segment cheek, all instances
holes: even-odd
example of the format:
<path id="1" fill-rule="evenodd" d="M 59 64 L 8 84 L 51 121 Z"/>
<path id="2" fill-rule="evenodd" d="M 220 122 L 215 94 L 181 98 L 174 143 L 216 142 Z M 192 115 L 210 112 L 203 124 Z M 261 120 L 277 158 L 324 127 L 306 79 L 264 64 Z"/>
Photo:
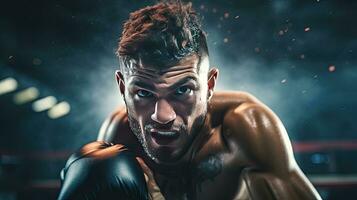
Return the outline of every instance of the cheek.
<path id="1" fill-rule="evenodd" d="M 181 117 L 185 118 L 193 113 L 195 109 L 195 106 L 197 102 L 197 96 L 195 95 L 190 95 L 192 96 L 185 97 L 181 97 L 176 99 L 174 98 L 171 100 L 173 108 L 178 116 L 183 116 Z"/>
<path id="2" fill-rule="evenodd" d="M 191 120 L 196 120 L 196 118 L 200 116 L 206 112 L 207 104 L 207 92 L 205 91 L 203 91 L 196 97 L 193 108 L 194 107 L 192 115 L 193 119 Z"/>
<path id="3" fill-rule="evenodd" d="M 174 105 L 176 109 L 175 110 L 177 115 L 182 117 L 182 120 L 190 127 L 195 119 L 203 113 L 205 112 L 205 110 L 207 102 L 206 98 L 202 96 L 202 92 L 194 95 L 184 101 L 179 102 Z"/>
<path id="4" fill-rule="evenodd" d="M 129 112 L 130 109 L 130 112 L 136 116 L 144 119 L 154 111 L 155 107 L 155 103 L 149 100 L 140 100 L 135 97 L 135 95 L 130 94 L 132 93 L 127 93 L 126 98 L 126 105 Z"/>
<path id="5" fill-rule="evenodd" d="M 197 95 L 195 101 L 195 109 L 198 114 L 202 114 L 202 113 L 205 109 L 207 105 L 207 91 L 205 90 L 201 90 Z"/>

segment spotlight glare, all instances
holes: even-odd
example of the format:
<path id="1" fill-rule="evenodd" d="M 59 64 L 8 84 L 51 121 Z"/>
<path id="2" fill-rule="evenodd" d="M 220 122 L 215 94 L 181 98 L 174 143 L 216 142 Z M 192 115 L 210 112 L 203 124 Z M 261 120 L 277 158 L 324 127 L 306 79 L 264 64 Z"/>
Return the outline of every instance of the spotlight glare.
<path id="1" fill-rule="evenodd" d="M 24 104 L 33 100 L 39 97 L 39 93 L 38 89 L 34 87 L 30 87 L 30 88 L 25 89 L 15 94 L 13 101 L 18 105 Z"/>
<path id="2" fill-rule="evenodd" d="M 18 84 L 16 80 L 13 78 L 9 77 L 9 78 L 4 79 L 0 81 L 0 95 L 8 93 L 13 91 L 17 89 Z"/>
<path id="3" fill-rule="evenodd" d="M 32 107 L 35 112 L 39 112 L 47 110 L 51 108 L 57 103 L 57 99 L 55 97 L 51 96 L 47 96 L 47 97 L 40 99 L 36 101 L 32 104 Z"/>
<path id="4" fill-rule="evenodd" d="M 64 101 L 61 102 L 54 106 L 49 110 L 47 114 L 48 114 L 48 117 L 52 119 L 56 119 L 68 114 L 70 111 L 70 107 L 69 103 L 68 103 Z"/>

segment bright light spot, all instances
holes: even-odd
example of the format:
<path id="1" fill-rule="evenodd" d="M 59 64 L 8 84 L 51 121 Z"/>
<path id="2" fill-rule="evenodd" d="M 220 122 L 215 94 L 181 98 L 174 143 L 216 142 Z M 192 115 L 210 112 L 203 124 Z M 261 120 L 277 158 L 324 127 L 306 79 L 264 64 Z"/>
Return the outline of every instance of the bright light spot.
<path id="1" fill-rule="evenodd" d="M 303 30 L 306 32 L 310 31 L 311 30 L 310 27 L 307 27 Z"/>
<path id="2" fill-rule="evenodd" d="M 16 94 L 15 95 L 13 101 L 14 99 L 15 104 L 21 105 L 31 101 L 39 97 L 39 92 L 36 87 L 31 87 L 26 89 L 25 89 L 21 91 Z"/>
<path id="3" fill-rule="evenodd" d="M 281 80 L 282 85 L 283 84 L 287 82 L 286 81 L 288 80 L 285 79 Z"/>
<path id="4" fill-rule="evenodd" d="M 9 78 L 4 79 L 0 81 L 0 95 L 8 93 L 13 91 L 16 90 L 16 89 L 18 85 L 17 81 L 13 78 L 9 77 Z"/>
<path id="5" fill-rule="evenodd" d="M 228 38 L 224 38 L 223 42 L 226 43 L 228 43 L 229 39 L 228 41 Z"/>
<path id="6" fill-rule="evenodd" d="M 48 96 L 48 97 L 43 98 L 36 101 L 32 104 L 32 107 L 35 112 L 39 112 L 47 110 L 51 108 L 57 103 L 57 99 L 56 98 L 52 96 Z"/>
<path id="7" fill-rule="evenodd" d="M 332 66 L 329 66 L 328 70 L 330 71 L 328 72 L 333 72 L 337 69 L 336 68 L 334 65 L 330 65 Z"/>
<path id="8" fill-rule="evenodd" d="M 70 111 L 70 106 L 67 102 L 63 101 L 64 102 L 61 102 L 54 106 L 49 110 L 47 114 L 48 114 L 48 117 L 52 119 L 56 119 L 68 114 Z"/>

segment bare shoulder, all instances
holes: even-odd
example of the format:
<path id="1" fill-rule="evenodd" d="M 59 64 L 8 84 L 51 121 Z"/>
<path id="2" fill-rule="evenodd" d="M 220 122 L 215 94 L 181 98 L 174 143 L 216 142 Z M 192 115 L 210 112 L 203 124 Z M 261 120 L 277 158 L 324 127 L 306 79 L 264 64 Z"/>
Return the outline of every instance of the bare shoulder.
<path id="1" fill-rule="evenodd" d="M 253 101 L 246 101 L 236 106 L 230 108 L 225 114 L 222 126 L 222 135 L 225 138 L 238 166 L 244 168 L 248 174 L 241 174 L 250 191 L 256 191 L 252 194 L 263 197 L 258 199 L 271 199 L 267 196 L 275 197 L 272 199 L 321 199 L 318 193 L 300 169 L 297 164 L 293 155 L 291 144 L 286 131 L 281 121 L 273 111 L 257 99 Z M 266 187 L 270 188 L 271 193 L 265 195 Z M 267 186 L 261 186 L 262 181 L 269 184 Z"/>
<path id="2" fill-rule="evenodd" d="M 210 99 L 211 104 L 219 106 L 222 105 L 227 105 L 236 106 L 246 102 L 258 102 L 259 100 L 249 93 L 248 92 L 238 91 L 215 91 L 213 95 L 211 101 Z"/>
<path id="3" fill-rule="evenodd" d="M 110 115 L 107 118 L 103 123 L 99 131 L 98 138 L 97 136 L 97 141 L 114 142 L 118 136 L 119 132 L 127 129 L 128 125 L 127 115 L 126 110 L 124 106 L 118 106 L 120 107 L 116 108 L 114 112 Z"/>
<path id="4" fill-rule="evenodd" d="M 245 103 L 251 103 L 259 101 L 252 95 L 246 92 L 234 91 L 215 91 L 211 99 L 210 99 L 208 108 L 212 118 L 211 122 L 213 126 L 217 126 L 222 124 L 222 120 L 228 111 Z"/>
<path id="5" fill-rule="evenodd" d="M 246 162 L 260 169 L 279 172 L 287 172 L 295 166 L 295 162 L 289 138 L 283 124 L 273 111 L 253 96 L 248 94 L 250 100 L 241 103 L 241 104 L 232 107 L 226 112 L 223 120 L 222 133 L 227 140 L 229 146 L 233 149 L 238 149 L 247 158 Z"/>

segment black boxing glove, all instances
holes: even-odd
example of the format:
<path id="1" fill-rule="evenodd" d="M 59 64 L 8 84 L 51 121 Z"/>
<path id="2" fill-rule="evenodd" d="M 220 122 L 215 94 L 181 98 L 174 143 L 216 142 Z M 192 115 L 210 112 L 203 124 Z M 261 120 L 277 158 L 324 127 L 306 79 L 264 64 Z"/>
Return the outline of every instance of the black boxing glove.
<path id="1" fill-rule="evenodd" d="M 144 200 L 148 199 L 148 193 L 146 184 L 142 169 L 136 159 L 134 154 L 132 153 L 122 145 L 117 144 L 115 145 L 104 142 L 93 142 L 84 146 L 70 157 L 61 172 L 62 185 L 58 200 L 100 200 L 98 199 L 109 200 L 113 199 L 120 200 Z"/>

